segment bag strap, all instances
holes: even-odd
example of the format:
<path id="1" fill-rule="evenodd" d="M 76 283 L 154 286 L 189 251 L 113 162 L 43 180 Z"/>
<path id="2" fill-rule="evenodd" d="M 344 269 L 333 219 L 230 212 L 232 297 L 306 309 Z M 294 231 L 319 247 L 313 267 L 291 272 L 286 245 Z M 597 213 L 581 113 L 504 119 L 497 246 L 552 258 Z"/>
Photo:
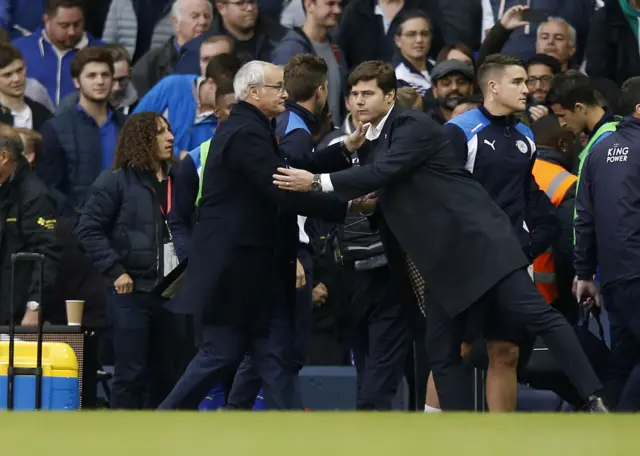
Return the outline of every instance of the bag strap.
<path id="1" fill-rule="evenodd" d="M 598 334 L 600 338 L 604 343 L 605 337 L 604 328 L 601 319 L 601 313 L 599 309 L 596 313 L 590 309 L 581 309 L 579 313 L 578 325 L 589 330 L 589 315 L 593 316 L 593 318 L 596 322 L 598 329 Z"/>

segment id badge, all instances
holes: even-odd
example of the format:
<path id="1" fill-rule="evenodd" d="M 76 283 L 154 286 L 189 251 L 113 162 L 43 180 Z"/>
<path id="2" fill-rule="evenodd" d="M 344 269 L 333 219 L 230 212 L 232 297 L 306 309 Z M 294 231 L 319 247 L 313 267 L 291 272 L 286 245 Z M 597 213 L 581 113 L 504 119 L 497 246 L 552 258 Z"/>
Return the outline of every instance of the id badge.
<path id="1" fill-rule="evenodd" d="M 164 262 L 164 275 L 165 277 L 170 273 L 178 266 L 179 262 L 178 258 L 176 254 L 173 242 L 169 241 L 164 244 L 163 254 Z"/>

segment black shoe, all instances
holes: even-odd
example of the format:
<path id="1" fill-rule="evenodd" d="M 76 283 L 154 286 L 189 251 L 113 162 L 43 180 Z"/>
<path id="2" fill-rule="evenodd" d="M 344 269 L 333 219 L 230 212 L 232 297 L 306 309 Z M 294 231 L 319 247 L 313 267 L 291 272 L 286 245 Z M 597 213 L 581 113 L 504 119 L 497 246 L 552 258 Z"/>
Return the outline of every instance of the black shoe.
<path id="1" fill-rule="evenodd" d="M 601 398 L 596 396 L 591 396 L 585 405 L 583 410 L 589 413 L 609 413 Z"/>

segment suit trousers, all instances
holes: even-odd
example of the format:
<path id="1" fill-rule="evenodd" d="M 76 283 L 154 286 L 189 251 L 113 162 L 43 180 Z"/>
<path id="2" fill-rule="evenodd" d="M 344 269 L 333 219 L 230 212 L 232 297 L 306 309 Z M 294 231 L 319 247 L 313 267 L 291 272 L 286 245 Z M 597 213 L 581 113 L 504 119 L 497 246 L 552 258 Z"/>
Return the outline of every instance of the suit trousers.
<path id="1" fill-rule="evenodd" d="M 410 336 L 405 311 L 397 296 L 389 268 L 385 266 L 373 270 L 353 271 L 353 308 L 356 313 L 354 335 L 352 346 L 357 376 L 357 410 L 390 410 L 400 382 L 404 374 L 404 368 L 410 343 Z"/>
<path id="2" fill-rule="evenodd" d="M 491 306 L 487 311 L 494 314 L 499 313 L 504 317 L 503 321 L 533 336 L 541 337 L 583 399 L 599 392 L 602 386 L 568 321 L 555 309 L 546 303 L 529 276 L 527 270 L 523 268 L 509 274 L 487 292 L 480 300 L 464 313 L 452 319 L 448 317 L 440 303 L 427 301 L 427 343 L 432 370 L 442 410 L 474 410 L 473 384 L 469 382 L 460 354 L 460 346 L 467 323 L 467 316 L 485 314 L 484 310 L 478 313 L 478 306 Z"/>
<path id="3" fill-rule="evenodd" d="M 296 291 L 296 307 L 293 318 L 293 327 L 287 325 L 285 320 L 276 323 L 275 328 L 270 328 L 269 339 L 271 343 L 277 346 L 293 342 L 292 361 L 297 372 L 304 367 L 307 355 L 307 347 L 311 331 L 312 295 L 313 284 L 312 271 L 312 258 L 309 252 L 304 248 L 299 251 L 299 258 L 305 271 L 306 285 Z M 262 380 L 249 355 L 245 356 L 237 371 L 228 397 L 227 408 L 231 409 L 252 410 L 256 398 L 262 385 Z M 302 399 L 298 381 L 296 379 L 293 408 L 303 409 Z M 291 331 L 293 331 L 293 337 L 291 337 Z"/>

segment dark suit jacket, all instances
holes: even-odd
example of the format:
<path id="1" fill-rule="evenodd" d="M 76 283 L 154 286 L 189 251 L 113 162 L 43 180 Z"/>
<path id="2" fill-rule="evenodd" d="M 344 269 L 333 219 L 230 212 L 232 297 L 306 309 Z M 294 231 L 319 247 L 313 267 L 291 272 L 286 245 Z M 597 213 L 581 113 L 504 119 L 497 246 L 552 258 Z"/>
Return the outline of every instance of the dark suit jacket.
<path id="1" fill-rule="evenodd" d="M 32 116 L 33 130 L 39 131 L 43 124 L 52 117 L 52 113 L 43 105 L 26 97 L 25 98 L 25 104 L 31 108 Z M 14 126 L 14 117 L 12 114 L 10 109 L 0 105 L 0 122 L 13 126 Z"/>
<path id="2" fill-rule="evenodd" d="M 296 214 L 324 218 L 331 221 L 343 221 L 348 206 L 332 195 L 296 193 L 279 190 L 273 183 L 273 175 L 278 167 L 284 166 L 274 134 L 274 124 L 258 109 L 247 103 L 240 102 L 233 107 L 230 118 L 221 124 L 213 138 L 203 175 L 203 195 L 198 209 L 184 288 L 181 293 L 169 307 L 176 312 L 204 317 L 204 323 L 229 326 L 255 333 L 264 329 L 271 312 L 278 311 L 293 315 L 290 311 L 295 299 L 295 264 L 298 233 Z M 313 171 L 325 171 L 343 168 L 349 165 L 337 146 L 328 152 L 315 155 L 312 165 Z M 272 298 L 270 294 L 274 284 L 285 295 Z"/>
<path id="3" fill-rule="evenodd" d="M 345 201 L 378 190 L 378 216 L 381 234 L 392 270 L 406 282 L 406 265 L 402 251 L 406 252 L 414 262 L 424 278 L 429 289 L 426 300 L 437 300 L 452 317 L 464 311 L 510 272 L 529 265 L 517 240 L 513 235 L 509 219 L 468 172 L 459 166 L 450 144 L 443 135 L 441 127 L 421 112 L 394 107 L 387 120 L 377 141 L 358 152 L 363 166 L 355 167 L 330 175 L 335 193 Z"/>

